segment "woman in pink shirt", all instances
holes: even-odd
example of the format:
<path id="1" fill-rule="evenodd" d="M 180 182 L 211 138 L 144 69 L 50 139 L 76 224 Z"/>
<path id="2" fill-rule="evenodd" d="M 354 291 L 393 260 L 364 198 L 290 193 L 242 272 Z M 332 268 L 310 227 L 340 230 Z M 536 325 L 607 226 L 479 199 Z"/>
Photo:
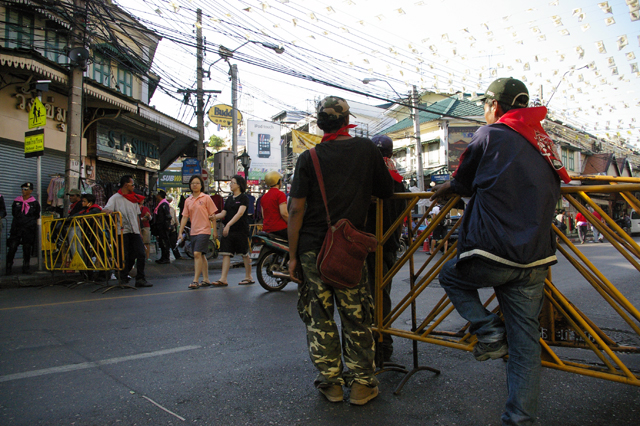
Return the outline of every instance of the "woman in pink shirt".
<path id="1" fill-rule="evenodd" d="M 186 224 L 189 219 L 191 220 L 191 227 L 190 236 L 191 244 L 194 254 L 194 259 L 195 273 L 193 281 L 188 287 L 190 289 L 196 289 L 201 286 L 205 287 L 211 285 L 208 274 L 208 264 L 206 256 L 208 244 L 211 234 L 211 221 L 213 221 L 213 228 L 214 236 L 217 240 L 217 231 L 215 225 L 215 215 L 217 209 L 210 197 L 202 192 L 204 188 L 204 181 L 199 175 L 195 175 L 190 178 L 189 185 L 193 195 L 186 199 L 182 214 L 182 218 L 178 235 L 182 236 Z M 202 274 L 202 281 L 198 281 L 200 274 Z"/>

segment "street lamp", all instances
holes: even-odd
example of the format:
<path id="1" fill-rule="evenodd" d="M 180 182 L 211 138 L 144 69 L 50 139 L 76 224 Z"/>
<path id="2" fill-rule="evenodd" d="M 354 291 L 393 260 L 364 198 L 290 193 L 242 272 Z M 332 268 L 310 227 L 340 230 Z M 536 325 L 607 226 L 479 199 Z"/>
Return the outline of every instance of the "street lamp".
<path id="1" fill-rule="evenodd" d="M 231 50 L 221 45 L 218 50 L 218 54 L 220 55 L 220 59 L 211 64 L 209 68 L 221 59 L 225 60 L 229 65 L 230 68 L 229 73 L 232 84 L 232 149 L 235 158 L 237 155 L 237 132 L 238 128 L 237 117 L 237 80 L 238 72 L 236 64 L 230 64 L 229 59 L 233 58 L 233 54 L 238 50 L 247 44 L 250 43 L 258 44 L 274 51 L 278 54 L 281 54 L 285 51 L 283 47 L 270 43 L 251 40 L 248 40 L 235 49 Z"/>
<path id="2" fill-rule="evenodd" d="M 239 157 L 241 164 L 244 169 L 245 179 L 248 183 L 248 170 L 251 164 L 251 158 L 247 152 L 245 147 L 243 154 L 242 153 Z"/>
<path id="3" fill-rule="evenodd" d="M 369 78 L 364 78 L 362 81 L 363 84 L 368 84 L 372 82 L 385 82 L 393 91 L 398 97 L 398 98 L 402 99 L 402 97 L 393 87 L 389 82 L 383 79 Z"/>

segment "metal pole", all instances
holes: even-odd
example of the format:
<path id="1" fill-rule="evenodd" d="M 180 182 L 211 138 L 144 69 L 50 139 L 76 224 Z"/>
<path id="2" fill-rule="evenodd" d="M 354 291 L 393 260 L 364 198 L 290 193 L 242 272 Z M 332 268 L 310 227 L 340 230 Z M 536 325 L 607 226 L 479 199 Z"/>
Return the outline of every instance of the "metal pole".
<path id="1" fill-rule="evenodd" d="M 68 111 L 67 130 L 66 153 L 65 188 L 65 194 L 69 192 L 71 189 L 79 187 L 80 170 L 81 156 L 80 157 L 83 129 L 83 121 L 82 117 L 83 107 L 83 76 L 84 70 L 76 63 L 70 68 L 70 80 L 69 78 L 70 89 L 68 97 Z M 77 13 L 74 17 L 74 26 L 73 33 L 70 38 L 71 42 L 71 47 L 84 47 L 83 26 L 86 25 L 86 16 L 82 13 Z M 74 0 L 75 10 L 84 10 L 85 6 L 85 0 Z M 64 204 L 64 211 L 67 211 L 70 202 L 65 197 Z"/>
<path id="2" fill-rule="evenodd" d="M 417 88 L 414 84 L 411 97 L 412 101 L 412 113 L 414 125 L 415 140 L 415 144 L 417 160 L 417 181 L 418 187 L 421 192 L 424 192 L 424 177 L 422 157 L 422 148 L 420 134 L 420 126 L 417 106 L 418 106 L 419 99 L 417 89 Z"/>
<path id="3" fill-rule="evenodd" d="M 202 9 L 197 9 L 197 80 L 197 91 L 196 95 L 197 99 L 197 125 L 199 136 L 197 148 L 197 157 L 201 167 L 205 169 L 205 159 L 206 151 L 204 148 L 204 107 L 203 84 L 203 46 L 202 23 Z"/>
<path id="4" fill-rule="evenodd" d="M 237 138 L 238 130 L 237 113 L 238 115 L 237 102 L 237 76 L 238 72 L 236 63 L 230 66 L 230 73 L 232 84 L 232 149 L 234 157 L 234 168 L 237 167 L 236 162 L 238 155 Z"/>
<path id="5" fill-rule="evenodd" d="M 37 220 L 37 243 L 38 265 L 38 271 L 43 271 L 42 243 L 41 237 L 42 233 L 42 205 L 41 188 L 42 184 L 41 167 L 41 162 L 42 156 L 37 156 L 37 189 L 36 193 L 38 204 L 40 205 L 41 209 L 40 217 Z M 42 101 L 42 92 L 38 90 L 37 96 L 40 101 Z"/>

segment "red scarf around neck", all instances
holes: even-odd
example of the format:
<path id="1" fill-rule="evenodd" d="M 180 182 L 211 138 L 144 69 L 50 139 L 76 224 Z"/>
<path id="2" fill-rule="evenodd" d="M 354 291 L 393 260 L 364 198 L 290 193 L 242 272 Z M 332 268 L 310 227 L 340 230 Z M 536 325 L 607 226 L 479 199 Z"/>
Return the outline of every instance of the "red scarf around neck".
<path id="1" fill-rule="evenodd" d="M 102 209 L 103 208 L 96 204 L 92 204 L 94 205 L 88 206 L 81 211 L 80 213 L 83 214 L 87 213 L 92 209 L 96 208 L 100 210 L 101 211 Z"/>
<path id="2" fill-rule="evenodd" d="M 118 193 L 124 197 L 129 201 L 135 204 L 137 204 L 145 199 L 145 197 L 141 195 L 138 195 L 133 192 L 126 194 L 123 193 L 121 189 L 117 191 L 119 192 Z"/>
<path id="3" fill-rule="evenodd" d="M 498 123 L 503 123 L 521 135 L 533 145 L 547 161 L 565 183 L 569 183 L 571 179 L 561 161 L 556 154 L 554 143 L 542 127 L 540 122 L 547 116 L 547 108 L 543 106 L 539 107 L 513 109 L 507 112 L 497 120 Z"/>
<path id="4" fill-rule="evenodd" d="M 325 133 L 321 141 L 322 142 L 328 141 L 330 140 L 334 140 L 339 136 L 351 136 L 348 131 L 348 129 L 354 128 L 358 126 L 357 125 L 351 124 L 341 128 L 335 132 L 333 133 Z"/>

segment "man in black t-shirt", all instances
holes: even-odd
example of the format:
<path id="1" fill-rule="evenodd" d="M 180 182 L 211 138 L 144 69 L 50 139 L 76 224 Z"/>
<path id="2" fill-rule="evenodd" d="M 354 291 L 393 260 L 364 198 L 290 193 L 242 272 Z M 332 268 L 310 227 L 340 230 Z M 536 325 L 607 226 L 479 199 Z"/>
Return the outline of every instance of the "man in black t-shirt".
<path id="1" fill-rule="evenodd" d="M 302 153 L 298 160 L 292 184 L 288 228 L 290 251 L 290 270 L 292 279 L 299 284 L 299 314 L 306 326 L 309 353 L 312 361 L 319 372 L 314 384 L 330 402 L 343 402 L 343 385 L 351 387 L 350 404 L 363 405 L 378 395 L 378 381 L 375 376 L 375 344 L 371 328 L 373 321 L 373 301 L 367 286 L 367 272 L 364 266 L 361 283 L 351 289 L 337 289 L 322 282 L 316 266 L 317 256 L 328 228 L 325 208 L 309 151 Z M 393 182 L 379 151 L 369 139 L 351 137 L 348 132 L 349 126 L 349 106 L 343 98 L 327 97 L 318 106 L 318 125 L 324 132 L 323 142 L 315 146 L 322 172 L 329 209 L 333 223 L 345 217 L 358 229 L 363 231 L 372 195 L 386 199 L 393 194 Z M 335 305 L 342 319 L 343 343 L 333 315 Z M 347 370 L 343 372 L 343 357 Z"/>

